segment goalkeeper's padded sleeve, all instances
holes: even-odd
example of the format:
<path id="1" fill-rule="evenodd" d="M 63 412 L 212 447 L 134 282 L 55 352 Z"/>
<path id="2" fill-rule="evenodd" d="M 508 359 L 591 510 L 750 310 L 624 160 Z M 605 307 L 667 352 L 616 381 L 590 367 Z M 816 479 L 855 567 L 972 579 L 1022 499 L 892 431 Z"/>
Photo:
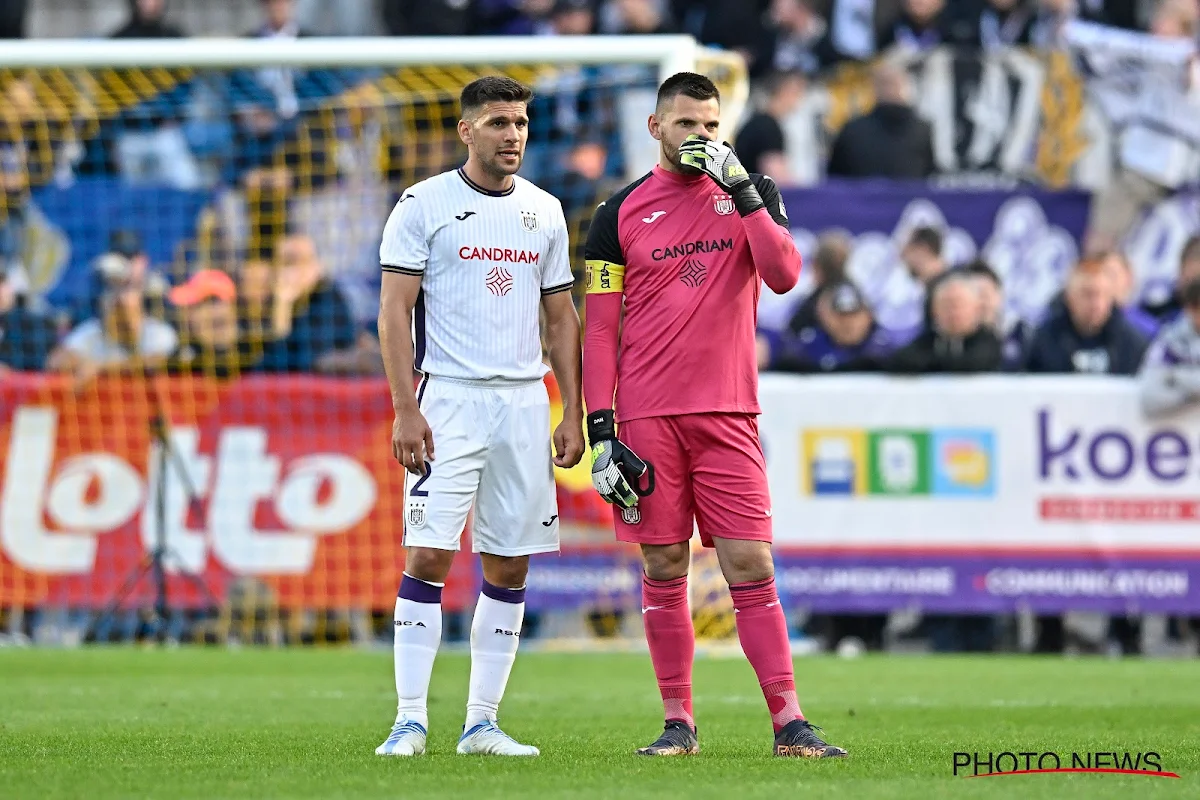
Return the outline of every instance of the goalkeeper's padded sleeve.
<path id="1" fill-rule="evenodd" d="M 744 225 L 751 253 L 757 272 L 771 290 L 777 294 L 783 294 L 791 290 L 798 282 L 802 265 L 802 259 L 788 230 L 777 222 L 764 207 L 745 218 Z"/>
<path id="2" fill-rule="evenodd" d="M 583 388 L 585 405 L 589 409 L 613 409 L 617 375 L 618 336 L 623 304 L 623 294 L 616 292 L 605 294 L 587 294 L 585 304 L 586 321 L 583 348 Z"/>
<path id="3" fill-rule="evenodd" d="M 745 218 L 756 212 L 765 208 L 765 203 L 752 180 L 748 179 L 731 189 L 731 194 L 735 207 L 740 215 Z"/>

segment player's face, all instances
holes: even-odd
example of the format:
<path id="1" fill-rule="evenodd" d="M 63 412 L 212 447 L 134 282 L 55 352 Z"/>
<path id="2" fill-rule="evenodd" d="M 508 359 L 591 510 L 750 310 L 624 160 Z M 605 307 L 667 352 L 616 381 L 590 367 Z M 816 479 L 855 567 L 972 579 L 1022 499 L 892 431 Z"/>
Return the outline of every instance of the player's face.
<path id="1" fill-rule="evenodd" d="M 470 156 L 487 173 L 499 179 L 517 173 L 521 165 L 528 136 L 529 121 L 525 102 L 497 102 L 486 104 L 481 112 L 473 119 L 460 122 L 459 130 L 461 138 L 467 144 Z"/>
<path id="2" fill-rule="evenodd" d="M 720 105 L 717 99 L 698 100 L 684 95 L 677 95 L 658 113 L 651 116 L 648 125 L 651 135 L 660 142 L 662 163 L 671 165 L 677 171 L 687 174 L 698 174 L 698 169 L 680 164 L 679 148 L 688 135 L 697 134 L 716 142 L 719 133 Z"/>

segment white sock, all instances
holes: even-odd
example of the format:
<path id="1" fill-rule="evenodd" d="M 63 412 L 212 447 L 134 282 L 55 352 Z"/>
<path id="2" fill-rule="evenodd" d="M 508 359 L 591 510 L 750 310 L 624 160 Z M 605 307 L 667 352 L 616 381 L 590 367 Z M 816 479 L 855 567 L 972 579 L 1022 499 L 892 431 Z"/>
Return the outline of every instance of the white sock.
<path id="1" fill-rule="evenodd" d="M 405 574 L 396 603 L 394 615 L 394 659 L 395 679 L 398 697 L 397 720 L 405 717 L 419 723 L 428 730 L 427 702 L 430 679 L 441 637 L 442 625 L 441 592 L 443 585 L 421 581 Z"/>
<path id="2" fill-rule="evenodd" d="M 474 613 L 471 637 L 471 672 L 466 722 L 467 729 L 486 720 L 495 720 L 517 652 L 525 605 L 524 601 L 525 589 L 506 589 L 495 587 L 485 581 Z"/>

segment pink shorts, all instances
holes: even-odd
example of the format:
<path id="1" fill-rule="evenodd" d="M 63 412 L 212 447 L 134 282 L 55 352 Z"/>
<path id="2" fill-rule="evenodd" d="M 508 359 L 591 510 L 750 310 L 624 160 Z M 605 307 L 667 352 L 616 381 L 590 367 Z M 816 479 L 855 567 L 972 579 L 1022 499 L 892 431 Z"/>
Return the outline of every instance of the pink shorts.
<path id="1" fill-rule="evenodd" d="M 664 545 L 688 541 L 698 526 L 703 547 L 713 547 L 713 537 L 771 542 L 772 538 L 771 503 L 756 415 L 709 413 L 636 419 L 619 424 L 618 438 L 655 468 L 656 484 L 653 494 L 642 498 L 634 509 L 623 510 L 613 506 L 617 540 L 641 544 Z"/>

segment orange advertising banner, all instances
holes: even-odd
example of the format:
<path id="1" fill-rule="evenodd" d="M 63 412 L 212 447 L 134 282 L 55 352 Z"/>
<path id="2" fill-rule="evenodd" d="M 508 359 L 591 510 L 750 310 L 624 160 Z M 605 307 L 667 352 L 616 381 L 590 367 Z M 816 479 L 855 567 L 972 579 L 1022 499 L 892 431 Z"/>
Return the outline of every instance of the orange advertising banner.
<path id="1" fill-rule="evenodd" d="M 0 452 L 5 453 L 0 484 L 0 605 L 94 607 L 106 603 L 162 536 L 167 549 L 168 590 L 173 605 L 195 605 L 203 599 L 183 573 L 197 574 L 217 599 L 225 597 L 236 580 L 260 581 L 283 607 L 392 607 L 403 564 L 402 536 L 404 472 L 390 455 L 392 409 L 386 382 L 381 379 L 338 379 L 307 376 L 256 376 L 229 382 L 200 378 L 101 379 L 81 391 L 60 377 L 13 374 L 0 385 Z M 565 524 L 603 530 L 612 512 L 591 490 L 585 460 L 577 469 L 559 472 L 560 513 Z M 475 559 L 458 558 L 446 605 L 457 605 L 474 592 Z M 171 443 L 161 494 L 156 420 L 162 418 Z M 147 602 L 151 587 L 142 580 L 130 601 Z M 549 381 L 556 421 L 562 417 L 555 386 Z"/>

